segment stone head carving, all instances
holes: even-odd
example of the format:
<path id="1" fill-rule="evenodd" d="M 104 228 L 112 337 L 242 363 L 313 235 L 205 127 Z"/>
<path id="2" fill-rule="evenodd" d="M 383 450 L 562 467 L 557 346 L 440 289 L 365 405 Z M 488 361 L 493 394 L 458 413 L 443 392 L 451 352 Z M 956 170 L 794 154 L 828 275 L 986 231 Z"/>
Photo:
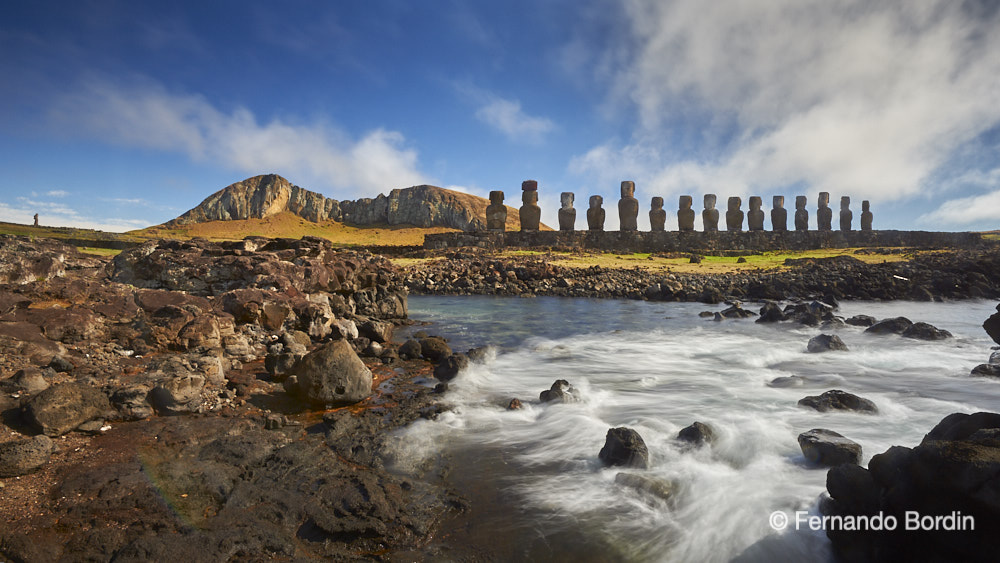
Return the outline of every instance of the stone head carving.
<path id="1" fill-rule="evenodd" d="M 862 203 L 862 212 L 866 212 L 870 211 L 870 202 L 867 200 L 863 200 Z"/>
<path id="2" fill-rule="evenodd" d="M 702 213 L 703 221 L 703 230 L 706 232 L 714 232 L 718 231 L 719 211 L 715 209 L 717 198 L 715 194 L 705 194 L 704 199 L 704 206 L 705 208 Z"/>
<path id="3" fill-rule="evenodd" d="M 635 185 L 633 181 L 621 181 L 621 198 L 630 198 L 634 197 Z"/>
<path id="4" fill-rule="evenodd" d="M 829 207 L 829 192 L 820 192 L 818 198 L 817 221 L 817 229 L 821 231 L 828 231 L 832 230 L 832 211 Z"/>
<path id="5" fill-rule="evenodd" d="M 752 210 L 760 210 L 762 206 L 762 201 L 761 197 L 757 196 L 751 196 L 749 199 L 749 208 Z"/>
<path id="6" fill-rule="evenodd" d="M 740 197 L 732 196 L 734 197 L 729 197 L 727 203 L 729 211 L 739 210 L 741 205 L 742 201 Z"/>
<path id="7" fill-rule="evenodd" d="M 505 195 L 503 191 L 495 190 L 490 192 L 489 197 L 491 204 L 503 204 Z"/>
<path id="8" fill-rule="evenodd" d="M 562 192 L 560 196 L 561 206 L 564 209 L 569 209 L 573 208 L 575 197 L 574 192 Z"/>
<path id="9" fill-rule="evenodd" d="M 772 199 L 772 207 L 775 209 L 784 209 L 784 196 L 775 195 Z"/>
<path id="10" fill-rule="evenodd" d="M 796 205 L 796 209 L 805 209 L 805 208 L 807 204 L 807 200 L 806 196 L 796 196 L 795 205 Z"/>
<path id="11" fill-rule="evenodd" d="M 598 195 L 590 196 L 589 203 L 590 207 L 587 211 L 588 228 L 593 231 L 603 231 L 605 222 L 606 212 L 602 206 L 603 202 L 603 197 Z"/>
<path id="12" fill-rule="evenodd" d="M 704 209 L 715 209 L 717 201 L 717 196 L 714 194 L 705 194 L 704 199 Z"/>
<path id="13" fill-rule="evenodd" d="M 864 231 L 868 231 L 872 230 L 873 216 L 872 212 L 870 210 L 870 205 L 868 200 L 862 200 L 861 229 Z"/>
<path id="14" fill-rule="evenodd" d="M 842 197 L 841 198 L 841 210 L 845 210 L 849 209 L 851 200 L 849 196 L 844 196 Z"/>
<path id="15" fill-rule="evenodd" d="M 654 196 L 651 200 L 651 209 L 662 209 L 664 205 L 664 201 L 662 197 Z"/>
<path id="16" fill-rule="evenodd" d="M 853 213 L 850 209 L 850 197 L 844 196 L 841 199 L 840 222 L 840 231 L 850 231 L 853 217 Z"/>
<path id="17" fill-rule="evenodd" d="M 773 196 L 772 202 L 771 218 L 772 230 L 776 232 L 783 232 L 787 230 L 787 211 L 784 207 L 784 196 Z"/>
<path id="18" fill-rule="evenodd" d="M 537 191 L 523 191 L 522 194 L 522 202 L 527 205 L 532 205 L 537 204 L 538 199 L 538 195 Z"/>
<path id="19" fill-rule="evenodd" d="M 828 192 L 819 192 L 818 199 L 818 207 L 829 207 L 830 196 Z"/>
<path id="20" fill-rule="evenodd" d="M 539 230 L 541 210 L 537 204 L 538 199 L 537 186 L 537 182 L 532 181 L 528 181 L 522 184 L 522 188 L 530 182 L 533 189 L 525 189 L 522 193 L 522 200 L 523 204 L 519 210 L 519 218 L 522 231 L 535 231 Z"/>
<path id="21" fill-rule="evenodd" d="M 681 195 L 679 198 L 679 209 L 684 210 L 691 209 L 693 204 L 693 200 L 692 196 L 688 195 Z"/>
<path id="22" fill-rule="evenodd" d="M 623 181 L 621 184 L 621 198 L 618 203 L 619 216 L 620 222 L 620 231 L 637 231 L 637 218 L 639 210 L 639 202 L 633 197 L 635 187 L 633 181 Z"/>
<path id="23" fill-rule="evenodd" d="M 504 191 L 495 190 L 490 192 L 490 199 L 491 203 L 487 207 L 486 211 L 487 223 L 487 228 L 489 231 L 502 232 L 506 230 L 507 208 L 503 203 L 504 199 Z"/>
<path id="24" fill-rule="evenodd" d="M 537 181 L 533 180 L 527 180 L 522 182 L 522 191 L 537 191 L 538 186 Z"/>
<path id="25" fill-rule="evenodd" d="M 694 230 L 695 213 L 692 208 L 693 202 L 692 196 L 688 195 L 681 195 L 679 198 L 679 208 L 677 213 L 678 225 L 678 229 L 685 232 Z"/>
<path id="26" fill-rule="evenodd" d="M 597 209 L 602 207 L 603 201 L 603 197 L 598 195 L 594 195 L 589 198 L 589 205 L 590 209 Z"/>
<path id="27" fill-rule="evenodd" d="M 728 231 L 741 231 L 744 214 L 740 208 L 742 201 L 740 197 L 734 196 L 728 198 L 727 204 L 726 221 Z"/>
<path id="28" fill-rule="evenodd" d="M 575 227 L 576 211 L 573 207 L 575 196 L 573 192 L 562 192 L 560 196 L 561 206 L 558 212 L 559 227 L 561 231 L 572 231 Z"/>
<path id="29" fill-rule="evenodd" d="M 662 197 L 654 196 L 651 200 L 651 208 L 649 212 L 651 231 L 655 231 L 657 232 L 665 230 L 666 212 L 663 208 L 664 202 Z"/>
<path id="30" fill-rule="evenodd" d="M 796 209 L 794 217 L 794 223 L 796 231 L 804 231 L 808 230 L 808 225 L 809 213 L 806 208 L 807 200 L 806 196 L 796 196 L 795 205 L 796 205 Z"/>
<path id="31" fill-rule="evenodd" d="M 758 231 L 763 230 L 764 213 L 761 209 L 762 205 L 762 199 L 758 196 L 751 196 L 749 199 L 749 205 L 750 209 L 747 214 L 748 229 L 752 231 Z"/>

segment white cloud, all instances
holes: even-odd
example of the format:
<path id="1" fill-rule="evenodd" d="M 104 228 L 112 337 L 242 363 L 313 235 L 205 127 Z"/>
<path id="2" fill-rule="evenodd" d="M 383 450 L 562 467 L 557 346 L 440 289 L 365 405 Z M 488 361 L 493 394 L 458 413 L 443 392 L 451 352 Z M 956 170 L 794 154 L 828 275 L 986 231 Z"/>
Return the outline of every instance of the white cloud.
<path id="1" fill-rule="evenodd" d="M 488 101 L 477 110 L 475 116 L 481 121 L 496 129 L 513 141 L 534 144 L 541 142 L 544 136 L 555 128 L 555 124 L 548 118 L 531 116 L 524 112 L 519 101 L 500 98 L 489 96 Z"/>
<path id="2" fill-rule="evenodd" d="M 633 107 L 639 117 L 638 131 L 628 141 L 608 141 L 571 160 L 569 171 L 584 177 L 606 177 L 612 170 L 619 179 L 631 176 L 641 186 L 667 191 L 659 195 L 708 191 L 728 195 L 772 192 L 791 185 L 805 185 L 809 194 L 821 191 L 889 201 L 937 190 L 928 180 L 958 148 L 1000 123 L 1000 36 L 996 14 L 973 13 L 970 3 L 890 1 L 885 2 L 776 0 L 768 2 L 724 2 L 632 0 L 625 3 L 630 37 L 615 44 L 615 50 L 629 44 L 629 56 L 613 55 L 624 63 L 609 75 L 611 98 L 618 104 Z M 680 156 L 675 148 L 679 129 L 687 145 Z M 594 53 L 594 61 L 608 60 L 608 53 Z"/>
<path id="3" fill-rule="evenodd" d="M 46 193 L 47 196 L 52 197 L 57 197 L 61 198 L 69 195 L 69 192 L 62 190 L 51 190 Z"/>
<path id="4" fill-rule="evenodd" d="M 58 123 L 72 125 L 83 134 L 118 143 L 157 150 L 181 152 L 198 161 L 212 161 L 250 175 L 271 172 L 281 173 L 299 185 L 331 187 L 350 197 L 371 196 L 394 189 L 427 182 L 417 169 L 417 152 L 405 147 L 405 139 L 400 133 L 378 128 L 355 140 L 332 126 L 321 124 L 290 124 L 276 118 L 262 124 L 247 108 L 238 107 L 228 112 L 219 109 L 200 96 L 173 94 L 156 85 L 121 87 L 105 82 L 92 82 L 76 93 L 63 98 L 52 116 Z"/>
<path id="5" fill-rule="evenodd" d="M 1000 228 L 1000 189 L 990 193 L 951 200 L 944 203 L 935 211 L 922 215 L 918 220 L 923 223 L 936 224 L 944 224 L 958 226 L 973 225 L 979 223 L 992 222 L 991 229 Z"/>

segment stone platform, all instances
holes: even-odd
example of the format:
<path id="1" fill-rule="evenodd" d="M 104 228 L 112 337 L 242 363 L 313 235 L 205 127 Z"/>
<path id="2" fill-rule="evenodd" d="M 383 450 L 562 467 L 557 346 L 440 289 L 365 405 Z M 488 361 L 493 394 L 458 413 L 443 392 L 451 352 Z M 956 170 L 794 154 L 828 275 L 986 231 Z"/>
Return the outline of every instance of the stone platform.
<path id="1" fill-rule="evenodd" d="M 788 231 L 784 232 L 762 231 L 677 232 L 567 231 L 509 232 L 458 232 L 425 235 L 424 245 L 425 249 L 441 249 L 471 247 L 499 250 L 506 248 L 547 248 L 570 249 L 575 248 L 626 253 L 639 252 L 687 252 L 707 254 L 712 252 L 740 250 L 751 251 L 809 250 L 831 248 L 894 247 L 940 248 L 974 248 L 984 243 L 980 234 L 972 232 L 944 232 L 873 230 L 869 231 Z"/>

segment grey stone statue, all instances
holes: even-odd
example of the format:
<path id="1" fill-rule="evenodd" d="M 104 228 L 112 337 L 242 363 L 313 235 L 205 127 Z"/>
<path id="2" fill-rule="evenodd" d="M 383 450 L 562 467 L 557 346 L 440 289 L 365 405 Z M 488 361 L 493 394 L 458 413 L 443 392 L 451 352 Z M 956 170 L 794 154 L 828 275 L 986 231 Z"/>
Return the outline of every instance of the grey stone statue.
<path id="1" fill-rule="evenodd" d="M 873 216 L 872 212 L 870 210 L 870 204 L 868 200 L 862 200 L 862 211 L 860 223 L 861 223 L 861 230 L 866 231 L 872 230 Z"/>
<path id="2" fill-rule="evenodd" d="M 538 199 L 537 188 L 537 182 L 533 180 L 529 180 L 522 183 L 522 205 L 519 211 L 519 215 L 521 226 L 521 231 L 538 231 L 540 223 L 540 208 L 537 204 Z"/>
<path id="3" fill-rule="evenodd" d="M 806 208 L 807 200 L 806 196 L 796 196 L 796 202 L 795 200 L 796 209 L 794 218 L 795 230 L 798 231 L 808 231 L 808 226 L 809 214 Z"/>
<path id="4" fill-rule="evenodd" d="M 783 232 L 787 230 L 787 211 L 784 207 L 784 196 L 773 196 L 772 204 L 771 217 L 772 230 L 775 232 Z"/>
<path id="5" fill-rule="evenodd" d="M 497 232 L 505 232 L 507 214 L 507 208 L 504 204 L 504 191 L 494 190 L 489 193 L 490 203 L 486 210 L 486 222 L 488 231 Z"/>
<path id="6" fill-rule="evenodd" d="M 679 231 L 694 231 L 695 213 L 692 208 L 693 202 L 692 196 L 688 195 L 681 195 L 679 199 L 679 208 L 677 213 L 678 225 Z"/>
<path id="7" fill-rule="evenodd" d="M 576 210 L 573 206 L 575 198 L 574 192 L 562 192 L 560 197 L 561 207 L 558 212 L 559 228 L 562 231 L 573 231 L 575 227 Z"/>
<path id="8" fill-rule="evenodd" d="M 594 231 L 603 231 L 606 214 L 605 210 L 602 206 L 603 202 L 603 196 L 595 195 L 589 198 L 589 208 L 587 211 L 588 229 Z"/>
<path id="9" fill-rule="evenodd" d="M 733 196 L 728 198 L 728 208 L 726 214 L 727 231 L 742 231 L 742 225 L 744 217 L 744 212 L 740 209 L 742 201 L 740 197 Z"/>
<path id="10" fill-rule="evenodd" d="M 666 211 L 663 209 L 664 201 L 662 197 L 656 196 L 651 198 L 651 209 L 649 212 L 649 216 L 651 231 L 658 232 L 665 231 Z"/>
<path id="11" fill-rule="evenodd" d="M 848 231 L 852 230 L 852 224 L 853 214 L 850 208 L 850 197 L 844 195 L 841 199 L 840 222 L 840 231 Z"/>
<path id="12" fill-rule="evenodd" d="M 829 207 L 829 202 L 830 198 L 828 192 L 820 192 L 818 200 L 817 219 L 818 224 L 817 229 L 821 231 L 828 231 L 832 230 L 832 211 Z"/>
<path id="13" fill-rule="evenodd" d="M 621 184 L 621 198 L 618 204 L 620 221 L 620 231 L 637 231 L 637 219 L 639 208 L 638 200 L 634 196 L 635 184 L 631 181 L 623 181 Z"/>
<path id="14" fill-rule="evenodd" d="M 750 209 L 747 214 L 748 231 L 760 231 L 764 230 L 764 221 L 765 215 L 761 208 L 762 208 L 762 199 L 758 196 L 751 196 L 749 199 L 749 207 Z"/>
<path id="15" fill-rule="evenodd" d="M 706 194 L 704 197 L 704 209 L 702 214 L 703 222 L 703 228 L 704 232 L 714 232 L 718 231 L 719 215 L 719 211 L 715 208 L 717 200 L 716 194 Z"/>
<path id="16" fill-rule="evenodd" d="M 35 213 L 33 219 L 33 226 L 38 227 L 39 225 L 39 214 Z"/>

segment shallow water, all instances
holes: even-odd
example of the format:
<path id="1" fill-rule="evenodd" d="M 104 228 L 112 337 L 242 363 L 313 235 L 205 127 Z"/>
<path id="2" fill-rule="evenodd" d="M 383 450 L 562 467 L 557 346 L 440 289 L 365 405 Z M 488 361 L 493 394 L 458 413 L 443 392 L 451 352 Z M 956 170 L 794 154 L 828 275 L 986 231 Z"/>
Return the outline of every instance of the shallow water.
<path id="1" fill-rule="evenodd" d="M 923 303 L 842 302 L 838 315 L 868 314 L 880 318 L 903 316 L 951 331 L 954 339 L 929 343 L 895 336 L 868 335 L 858 326 L 824 330 L 787 323 L 758 325 L 752 319 L 717 322 L 698 317 L 700 311 L 724 308 L 702 304 L 578 299 L 411 296 L 410 317 L 434 323 L 423 330 L 448 336 L 455 350 L 490 344 L 498 350 L 484 365 L 473 365 L 452 382 L 448 397 L 457 408 L 434 421 L 422 421 L 400 433 L 394 459 L 401 469 L 416 467 L 443 453 L 461 460 L 465 485 L 476 484 L 477 496 L 506 506 L 478 510 L 463 541 L 517 542 L 519 547 L 506 546 L 506 556 L 559 559 L 613 559 L 640 561 L 828 560 L 830 547 L 823 532 L 787 529 L 778 533 L 768 523 L 772 512 L 815 511 L 825 489 L 826 470 L 808 467 L 797 444 L 797 434 L 813 428 L 830 428 L 863 445 L 863 464 L 892 445 L 915 446 L 940 419 L 953 412 L 1000 411 L 1000 381 L 969 376 L 970 369 L 988 359 L 993 344 L 980 325 L 994 310 L 995 302 Z M 609 427 L 630 426 L 639 432 L 650 450 L 651 466 L 647 471 L 627 470 L 675 484 L 676 491 L 669 503 L 614 483 L 619 469 L 602 467 L 596 457 Z M 875 401 L 879 415 L 820 413 L 796 406 L 799 398 L 838 388 Z M 687 450 L 674 441 L 678 431 L 696 420 L 712 425 L 718 437 L 713 446 Z M 583 401 L 571 404 L 538 404 L 538 393 L 563 378 L 582 392 Z M 822 332 L 836 332 L 851 351 L 808 354 L 806 341 Z M 767 385 L 775 378 L 793 375 L 806 379 L 800 387 L 778 388 Z M 514 396 L 526 403 L 522 411 L 506 411 L 503 406 Z"/>

